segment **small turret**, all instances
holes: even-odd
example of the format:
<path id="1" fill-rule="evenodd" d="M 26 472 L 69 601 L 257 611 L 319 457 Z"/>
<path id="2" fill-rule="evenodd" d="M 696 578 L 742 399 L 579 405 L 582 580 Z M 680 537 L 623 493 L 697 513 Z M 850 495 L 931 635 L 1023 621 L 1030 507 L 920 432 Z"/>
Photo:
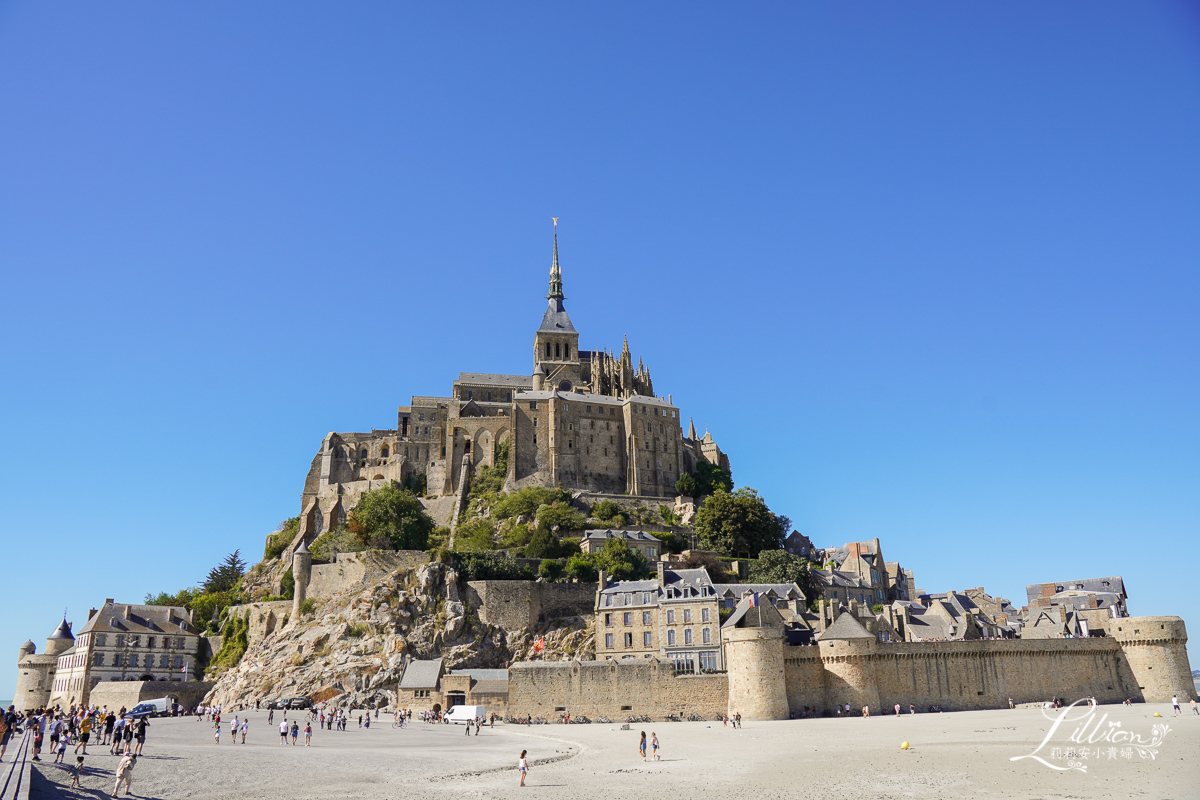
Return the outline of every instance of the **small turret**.
<path id="1" fill-rule="evenodd" d="M 64 619 L 52 634 L 47 639 L 45 651 L 45 655 L 58 655 L 71 648 L 74 643 L 74 637 L 71 630 L 71 624 Z"/>
<path id="2" fill-rule="evenodd" d="M 543 389 L 546 375 L 540 364 L 537 364 L 532 375 L 532 387 L 534 391 L 539 391 Z"/>
<path id="3" fill-rule="evenodd" d="M 312 558 L 306 544 L 303 540 L 293 553 L 292 569 L 294 582 L 294 594 L 291 618 L 293 624 L 299 620 L 301 613 L 301 607 L 307 596 L 307 588 L 309 584 L 311 575 Z"/>
<path id="4" fill-rule="evenodd" d="M 36 647 L 31 640 L 28 640 L 20 646 L 19 651 L 18 661 L 23 660 L 26 656 L 36 654 Z"/>

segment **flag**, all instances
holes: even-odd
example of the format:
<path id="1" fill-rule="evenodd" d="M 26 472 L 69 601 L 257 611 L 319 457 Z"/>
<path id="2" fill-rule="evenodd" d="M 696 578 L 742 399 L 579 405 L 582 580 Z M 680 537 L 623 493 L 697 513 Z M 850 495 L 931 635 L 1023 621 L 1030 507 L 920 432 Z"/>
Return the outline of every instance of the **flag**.
<path id="1" fill-rule="evenodd" d="M 751 592 L 749 599 L 749 607 L 757 607 L 759 604 L 759 593 L 755 592 Z"/>
<path id="2" fill-rule="evenodd" d="M 544 636 L 534 643 L 533 648 L 534 652 L 541 652 L 544 648 Z"/>

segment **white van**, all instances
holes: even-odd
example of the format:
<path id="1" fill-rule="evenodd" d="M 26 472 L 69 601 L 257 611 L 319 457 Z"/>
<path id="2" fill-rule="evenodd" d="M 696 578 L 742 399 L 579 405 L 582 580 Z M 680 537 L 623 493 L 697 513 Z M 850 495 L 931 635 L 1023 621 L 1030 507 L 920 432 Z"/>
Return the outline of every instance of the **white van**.
<path id="1" fill-rule="evenodd" d="M 473 719 L 486 719 L 486 711 L 484 706 L 476 705 L 458 705 L 453 707 L 446 713 L 446 718 L 450 723 L 457 724 L 464 724 Z"/>

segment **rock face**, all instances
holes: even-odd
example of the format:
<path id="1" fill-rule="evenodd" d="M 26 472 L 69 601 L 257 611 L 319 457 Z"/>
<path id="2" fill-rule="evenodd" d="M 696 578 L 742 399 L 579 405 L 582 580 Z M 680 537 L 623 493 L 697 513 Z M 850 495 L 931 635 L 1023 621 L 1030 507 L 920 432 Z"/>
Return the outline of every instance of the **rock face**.
<path id="1" fill-rule="evenodd" d="M 312 612 L 272 627 L 251 624 L 250 629 L 264 632 L 250 644 L 239 664 L 220 675 L 206 702 L 232 705 L 302 695 L 324 700 L 332 706 L 387 707 L 395 703 L 397 686 L 410 659 L 444 658 L 447 668 L 504 668 L 514 661 L 536 656 L 547 661 L 594 658 L 593 619 L 589 616 L 557 621 L 555 626 L 508 629 L 480 621 L 478 612 L 460 591 L 458 574 L 452 567 L 436 562 L 400 568 L 365 589 L 353 589 L 315 600 Z M 234 613 L 257 614 L 261 610 L 249 609 Z"/>

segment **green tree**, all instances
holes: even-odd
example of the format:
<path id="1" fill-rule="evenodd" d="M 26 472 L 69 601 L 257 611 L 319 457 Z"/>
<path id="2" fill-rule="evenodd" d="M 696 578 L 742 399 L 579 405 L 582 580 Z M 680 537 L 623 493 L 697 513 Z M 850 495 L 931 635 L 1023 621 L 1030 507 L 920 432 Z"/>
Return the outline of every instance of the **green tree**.
<path id="1" fill-rule="evenodd" d="M 694 477 L 696 485 L 696 496 L 706 496 L 714 493 L 719 490 L 732 491 L 734 486 L 730 471 L 722 468 L 717 465 L 702 460 L 696 466 Z"/>
<path id="2" fill-rule="evenodd" d="M 264 550 L 264 560 L 270 560 L 279 557 L 295 537 L 299 526 L 299 516 L 283 521 L 279 526 L 276 531 L 268 535 Z"/>
<path id="3" fill-rule="evenodd" d="M 624 523 L 625 519 L 620 506 L 615 502 L 611 500 L 601 500 L 592 505 L 590 510 L 591 516 L 611 527 L 621 527 Z"/>
<path id="4" fill-rule="evenodd" d="M 624 541 L 617 539 L 607 539 L 601 550 L 593 555 L 593 562 L 598 569 L 603 569 L 613 580 L 637 580 L 647 577 L 649 573 L 647 561 L 641 553 L 629 547 Z"/>
<path id="5" fill-rule="evenodd" d="M 773 514 L 753 488 L 744 487 L 732 493 L 719 488 L 702 506 L 694 519 L 694 529 L 699 539 L 701 548 L 718 552 L 728 556 L 754 558 L 762 551 L 781 549 L 786 532 L 790 527 L 790 521 L 785 516 Z"/>
<path id="6" fill-rule="evenodd" d="M 553 529 L 556 525 L 559 531 L 564 534 L 570 531 L 582 531 L 586 525 L 586 518 L 581 514 L 573 510 L 568 503 L 556 502 L 552 504 L 540 506 L 536 511 L 538 525 Z"/>
<path id="7" fill-rule="evenodd" d="M 692 551 L 685 559 L 680 562 L 680 567 L 687 569 L 694 569 L 701 568 L 705 569 L 713 583 L 723 583 L 736 582 L 736 577 L 732 576 L 727 572 L 726 565 L 718 558 L 710 553 Z"/>
<path id="8" fill-rule="evenodd" d="M 281 592 L 282 599 L 293 599 L 295 590 L 295 581 L 293 571 L 290 567 L 289 569 L 285 571 L 280 580 Z"/>
<path id="9" fill-rule="evenodd" d="M 501 554 L 494 551 L 480 552 L 455 553 L 453 557 L 458 570 L 460 579 L 465 581 L 482 580 L 529 580 L 533 578 L 532 573 L 513 558 Z"/>
<path id="10" fill-rule="evenodd" d="M 695 478 L 686 471 L 680 474 L 675 485 L 676 490 L 680 495 L 693 498 L 697 496 L 697 484 Z"/>
<path id="11" fill-rule="evenodd" d="M 349 530 L 362 542 L 369 545 L 382 539 L 398 550 L 427 550 L 429 538 L 435 527 L 435 523 L 414 494 L 402 488 L 395 481 L 363 495 L 350 515 Z"/>
<path id="12" fill-rule="evenodd" d="M 569 504 L 571 500 L 571 494 L 562 489 L 531 486 L 501 496 L 492 507 L 492 516 L 498 519 L 506 519 L 524 515 L 533 518 L 536 514 L 541 505 L 552 505 L 557 502 Z"/>
<path id="13" fill-rule="evenodd" d="M 598 570 L 593 560 L 589 555 L 580 553 L 568 559 L 565 570 L 567 576 L 580 582 L 595 582 L 598 578 Z"/>
<path id="14" fill-rule="evenodd" d="M 475 519 L 460 523 L 455 533 L 455 549 L 461 552 L 490 550 L 495 549 L 494 539 L 496 528 L 495 523 L 487 517 Z"/>
<path id="15" fill-rule="evenodd" d="M 150 594 L 146 595 L 146 605 L 151 606 L 183 606 L 187 608 L 192 608 L 192 601 L 196 599 L 201 593 L 199 589 L 181 589 L 174 594 L 169 594 L 165 592 L 160 592 L 154 595 Z"/>
<path id="16" fill-rule="evenodd" d="M 750 566 L 748 581 L 755 583 L 794 583 L 798 585 L 808 601 L 821 598 L 821 591 L 815 577 L 810 571 L 811 565 L 807 559 L 789 553 L 782 549 L 761 551 L 756 562 Z"/>
<path id="17" fill-rule="evenodd" d="M 205 593 L 223 592 L 231 590 L 235 587 L 245 572 L 246 562 L 240 558 L 240 550 L 236 550 L 224 559 L 222 563 L 210 570 L 203 586 Z"/>

